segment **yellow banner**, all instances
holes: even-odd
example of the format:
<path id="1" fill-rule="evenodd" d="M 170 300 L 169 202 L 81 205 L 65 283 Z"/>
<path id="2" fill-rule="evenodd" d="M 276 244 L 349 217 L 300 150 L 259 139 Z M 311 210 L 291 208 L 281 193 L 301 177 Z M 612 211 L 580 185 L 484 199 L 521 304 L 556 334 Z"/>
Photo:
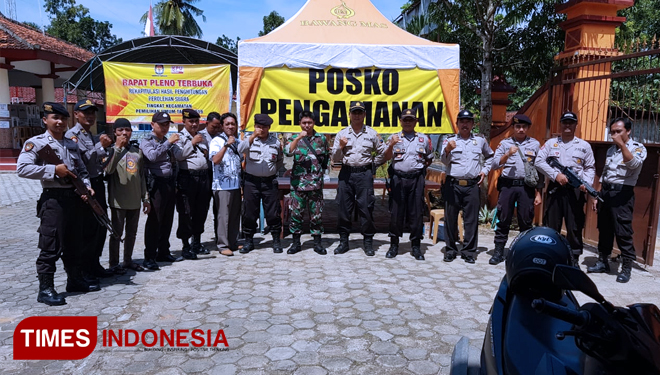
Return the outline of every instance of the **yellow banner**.
<path id="1" fill-rule="evenodd" d="M 259 86 L 252 112 L 248 116 L 242 115 L 246 130 L 251 131 L 254 127 L 254 114 L 263 113 L 269 114 L 275 120 L 270 131 L 279 132 L 300 132 L 298 114 L 305 109 L 314 112 L 317 118 L 316 130 L 323 133 L 335 133 L 349 125 L 348 113 L 350 101 L 363 101 L 367 111 L 365 123 L 380 133 L 394 133 L 400 131 L 399 116 L 404 109 L 410 108 L 415 109 L 419 120 L 417 130 L 426 134 L 454 133 L 445 106 L 443 92 L 439 82 L 437 71 L 410 69 L 403 70 L 371 68 L 351 69 L 328 68 L 315 69 L 266 68 Z"/>
<path id="2" fill-rule="evenodd" d="M 169 112 L 174 122 L 182 122 L 181 111 L 189 107 L 198 111 L 203 119 L 212 111 L 223 113 L 229 111 L 231 86 L 229 65 L 180 65 L 103 62 L 106 92 L 106 120 L 111 123 L 122 116 L 132 122 L 151 122 L 152 115 L 159 111 Z"/>

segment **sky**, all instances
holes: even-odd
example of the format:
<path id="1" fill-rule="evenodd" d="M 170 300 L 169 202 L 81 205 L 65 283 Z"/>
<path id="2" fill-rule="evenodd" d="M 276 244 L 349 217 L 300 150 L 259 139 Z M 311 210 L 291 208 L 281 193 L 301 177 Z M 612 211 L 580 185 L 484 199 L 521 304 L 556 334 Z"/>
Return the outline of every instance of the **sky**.
<path id="1" fill-rule="evenodd" d="M 204 34 L 201 39 L 212 42 L 216 42 L 217 38 L 224 34 L 231 38 L 239 37 L 243 40 L 259 36 L 258 32 L 263 29 L 263 17 L 275 10 L 288 21 L 307 2 L 304 0 L 200 0 L 193 4 L 203 10 L 206 17 L 206 23 L 199 16 L 198 21 Z M 140 18 L 149 8 L 149 0 L 76 0 L 77 3 L 89 8 L 91 17 L 99 21 L 108 21 L 113 25 L 112 32 L 125 41 L 143 36 L 144 25 L 139 22 Z M 14 0 L 16 5 L 16 20 L 21 22 L 30 21 L 42 25 L 48 25 L 50 21 L 43 8 L 43 0 Z M 400 14 L 400 8 L 407 0 L 372 0 L 372 2 L 386 18 L 392 20 Z M 0 12 L 7 14 L 4 0 L 0 4 Z M 159 0 L 153 0 L 154 4 Z"/>

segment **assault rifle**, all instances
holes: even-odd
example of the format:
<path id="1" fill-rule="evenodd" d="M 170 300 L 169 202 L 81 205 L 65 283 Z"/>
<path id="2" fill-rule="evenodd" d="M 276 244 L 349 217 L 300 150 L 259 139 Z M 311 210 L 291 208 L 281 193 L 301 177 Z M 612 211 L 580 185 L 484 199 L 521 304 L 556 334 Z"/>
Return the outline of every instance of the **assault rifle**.
<path id="1" fill-rule="evenodd" d="M 578 176 L 572 169 L 561 164 L 556 157 L 549 157 L 545 160 L 550 166 L 559 169 L 561 173 L 566 176 L 570 185 L 575 188 L 579 188 L 583 184 L 589 194 L 603 203 L 603 201 L 598 192 L 589 184 L 580 178 Z"/>
<path id="2" fill-rule="evenodd" d="M 65 183 L 70 183 L 74 185 L 75 191 L 80 196 L 86 195 L 87 199 L 86 203 L 90 206 L 97 221 L 106 228 L 111 235 L 120 241 L 123 242 L 121 238 L 114 230 L 111 222 L 107 215 L 107 213 L 92 195 L 83 182 L 83 181 L 78 178 L 66 177 L 62 179 Z M 49 145 L 47 145 L 40 149 L 37 153 L 40 159 L 44 160 L 48 164 L 56 165 L 63 164 L 63 162 Z"/>

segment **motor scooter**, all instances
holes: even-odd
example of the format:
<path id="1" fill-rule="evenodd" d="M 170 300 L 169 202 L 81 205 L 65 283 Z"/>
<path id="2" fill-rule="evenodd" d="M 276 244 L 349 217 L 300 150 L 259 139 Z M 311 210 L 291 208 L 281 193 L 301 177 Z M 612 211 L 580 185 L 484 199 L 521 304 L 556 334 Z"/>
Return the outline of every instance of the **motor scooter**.
<path id="1" fill-rule="evenodd" d="M 604 299 L 591 279 L 571 262 L 569 248 L 556 250 L 566 245 L 559 234 L 547 228 L 535 228 L 520 235 L 515 241 L 507 258 L 507 275 L 503 278 L 491 309 L 482 348 L 479 369 L 468 368 L 468 340 L 465 336 L 456 344 L 452 357 L 450 375 L 478 374 L 484 375 L 538 375 L 551 374 L 574 375 L 604 375 L 615 374 L 660 375 L 660 309 L 652 304 L 638 303 L 623 307 L 615 306 Z M 580 305 L 571 291 L 580 291 L 595 301 Z M 523 274 L 520 278 L 511 277 L 510 273 Z"/>

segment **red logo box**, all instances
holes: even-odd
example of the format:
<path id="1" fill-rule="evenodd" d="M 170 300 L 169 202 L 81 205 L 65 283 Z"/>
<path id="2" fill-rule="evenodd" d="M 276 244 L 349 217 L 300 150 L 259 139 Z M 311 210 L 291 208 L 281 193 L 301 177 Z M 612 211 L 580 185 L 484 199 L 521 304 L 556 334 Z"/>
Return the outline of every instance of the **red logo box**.
<path id="1" fill-rule="evenodd" d="M 68 316 L 59 317 L 46 316 L 42 317 L 30 317 L 21 321 L 14 330 L 13 343 L 13 360 L 78 360 L 89 356 L 95 348 L 97 343 L 97 317 L 83 316 L 84 317 Z"/>

